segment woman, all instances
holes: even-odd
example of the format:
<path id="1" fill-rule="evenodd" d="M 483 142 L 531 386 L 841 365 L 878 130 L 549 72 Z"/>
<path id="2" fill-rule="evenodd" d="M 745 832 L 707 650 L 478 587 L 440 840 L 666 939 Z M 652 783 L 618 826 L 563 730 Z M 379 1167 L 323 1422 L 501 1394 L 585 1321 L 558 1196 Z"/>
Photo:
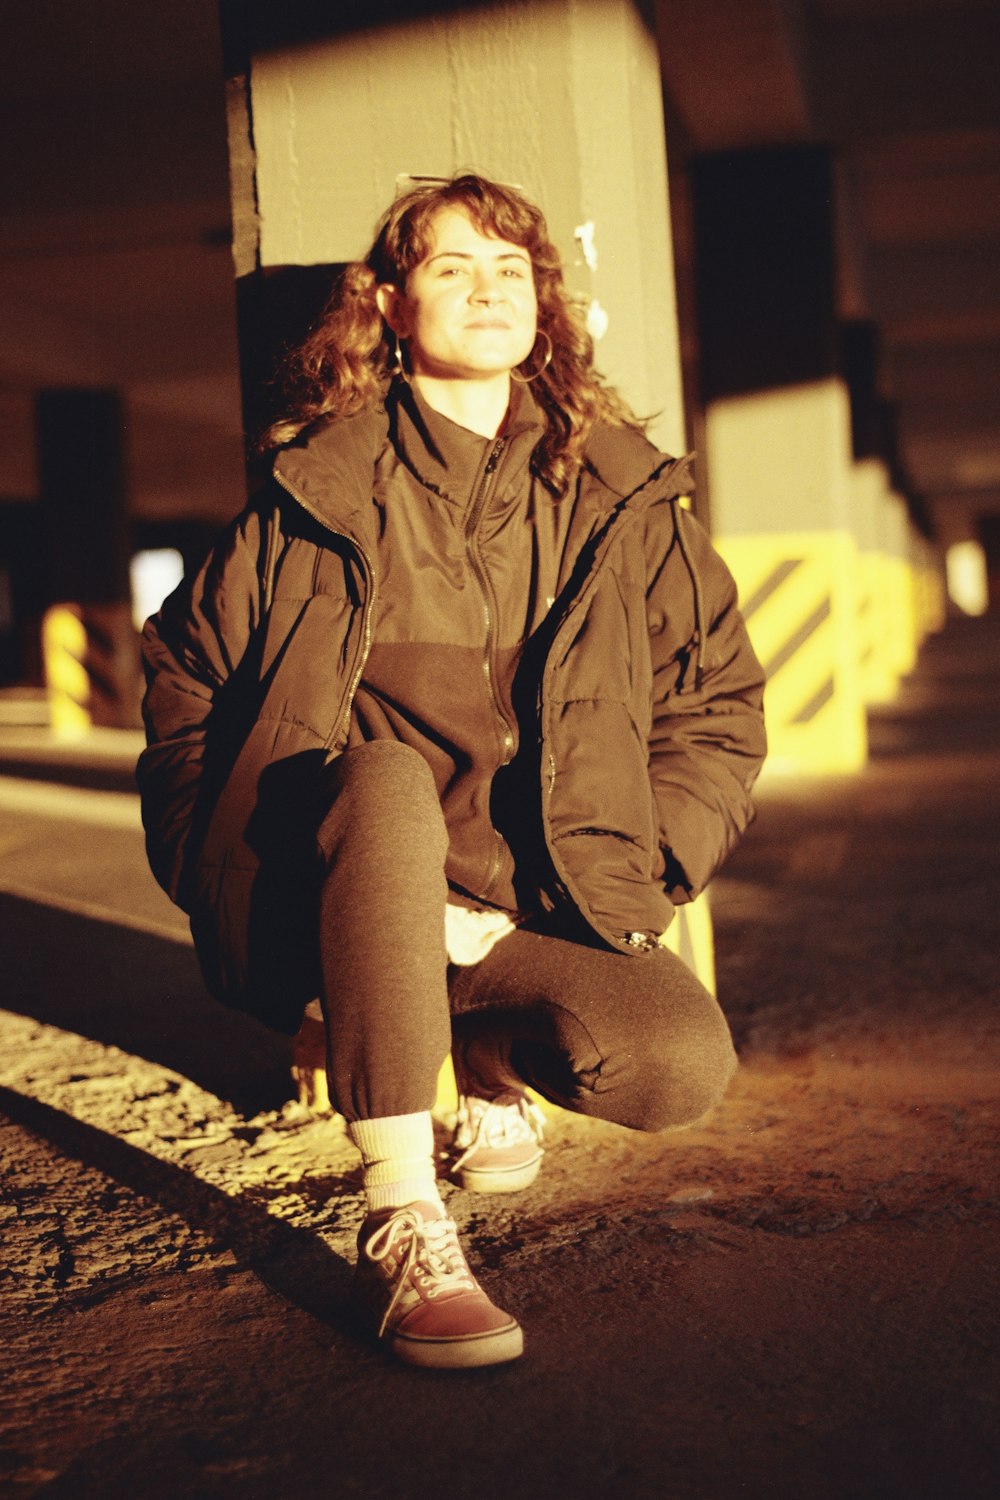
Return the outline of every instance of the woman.
<path id="1" fill-rule="evenodd" d="M 451 1048 L 461 1097 L 452 1176 L 467 1191 L 516 1191 L 534 1180 L 542 1160 L 540 1118 L 525 1091 L 633 1129 L 657 1130 L 695 1120 L 722 1095 L 735 1063 L 727 1026 L 713 998 L 659 942 L 674 908 L 701 890 L 750 819 L 749 791 L 764 753 L 760 669 L 749 646 L 729 573 L 678 500 L 690 481 L 683 464 L 662 457 L 593 369 L 591 344 L 568 299 L 542 216 L 520 193 L 470 174 L 416 188 L 387 212 L 366 262 L 348 267 L 321 324 L 292 362 L 293 413 L 273 429 L 276 483 L 231 525 L 198 575 L 175 593 L 145 630 L 147 748 L 138 766 L 151 866 L 173 899 L 189 912 L 199 959 L 214 994 L 293 1034 L 312 996 L 323 1003 L 331 1096 L 362 1156 L 366 1214 L 358 1239 L 357 1299 L 392 1352 L 418 1366 L 467 1367 L 514 1359 L 523 1349 L 519 1324 L 491 1303 L 470 1272 L 436 1184 L 431 1117 L 439 1068 Z"/>

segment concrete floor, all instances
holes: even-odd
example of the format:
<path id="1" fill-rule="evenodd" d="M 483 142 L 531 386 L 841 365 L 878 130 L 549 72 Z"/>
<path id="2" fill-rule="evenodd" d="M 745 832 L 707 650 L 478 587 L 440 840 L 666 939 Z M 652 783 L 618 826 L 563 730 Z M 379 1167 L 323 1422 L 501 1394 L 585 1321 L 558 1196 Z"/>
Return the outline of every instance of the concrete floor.
<path id="1" fill-rule="evenodd" d="M 2 1496 L 285 1499 L 303 1494 L 492 1500 L 545 1496 L 728 1500 L 967 1500 L 996 1493 L 998 1431 L 998 929 L 1000 917 L 1000 623 L 960 622 L 930 642 L 898 702 L 872 716 L 872 765 L 858 777 L 764 782 L 756 826 L 713 888 L 720 994 L 737 1036 L 743 1067 L 713 1120 L 681 1134 L 641 1138 L 565 1116 L 554 1119 L 542 1178 L 517 1200 L 448 1198 L 485 1284 L 526 1326 L 527 1354 L 516 1366 L 445 1377 L 396 1368 L 358 1338 L 346 1306 L 352 1238 L 358 1222 L 356 1161 L 333 1121 L 312 1118 L 289 1098 L 287 1045 L 203 1000 L 183 923 L 146 875 L 135 804 L 127 789 L 131 742 L 100 735 L 76 756 L 58 756 L 37 730 L 0 728 L 0 1154 L 2 1158 L 0 1489 Z"/>

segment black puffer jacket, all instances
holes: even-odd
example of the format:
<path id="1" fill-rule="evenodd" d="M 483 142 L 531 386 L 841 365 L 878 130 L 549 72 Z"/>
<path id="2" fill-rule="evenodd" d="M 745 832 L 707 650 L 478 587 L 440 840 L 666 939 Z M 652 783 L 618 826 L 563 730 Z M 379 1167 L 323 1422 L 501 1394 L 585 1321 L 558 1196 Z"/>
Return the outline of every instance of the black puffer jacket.
<path id="1" fill-rule="evenodd" d="M 308 865 L 325 766 L 346 744 L 352 699 L 366 660 L 378 591 L 372 475 L 379 454 L 393 490 L 387 414 L 371 411 L 321 427 L 278 457 L 275 484 L 227 529 L 199 574 L 170 597 L 145 632 L 147 748 L 137 767 L 150 862 L 163 887 L 189 914 L 206 981 L 215 994 L 282 1030 L 295 1031 L 315 978 L 307 960 L 297 969 L 295 947 L 309 948 L 310 903 L 287 872 Z M 690 482 L 684 463 L 663 458 L 640 434 L 602 427 L 591 436 L 566 552 L 575 560 L 541 632 L 535 725 L 521 724 L 522 740 L 537 747 L 537 804 L 550 864 L 540 897 L 545 905 L 566 905 L 608 944 L 624 951 L 640 949 L 669 924 L 674 905 L 701 891 L 752 816 L 749 793 L 764 754 L 762 675 L 738 611 L 734 582 L 701 528 L 676 502 Z M 281 961 L 267 961 L 261 934 L 282 931 Z"/>

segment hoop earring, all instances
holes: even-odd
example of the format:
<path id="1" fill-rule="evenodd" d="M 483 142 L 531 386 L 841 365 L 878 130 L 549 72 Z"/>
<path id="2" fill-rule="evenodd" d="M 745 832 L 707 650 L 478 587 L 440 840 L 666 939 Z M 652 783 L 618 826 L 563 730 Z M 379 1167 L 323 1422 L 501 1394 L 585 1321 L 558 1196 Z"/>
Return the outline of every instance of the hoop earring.
<path id="1" fill-rule="evenodd" d="M 398 377 L 409 384 L 409 376 L 404 363 L 402 340 L 397 335 L 393 334 L 394 348 L 394 353 L 389 369 L 390 377 Z"/>
<path id="2" fill-rule="evenodd" d="M 538 337 L 544 338 L 546 342 L 546 351 L 539 368 L 529 375 L 520 375 L 513 368 L 510 372 L 511 379 L 519 383 L 528 384 L 540 377 L 553 359 L 553 346 L 551 338 L 544 329 L 539 329 L 536 334 L 536 346 Z M 536 352 L 534 344 L 531 353 Z"/>

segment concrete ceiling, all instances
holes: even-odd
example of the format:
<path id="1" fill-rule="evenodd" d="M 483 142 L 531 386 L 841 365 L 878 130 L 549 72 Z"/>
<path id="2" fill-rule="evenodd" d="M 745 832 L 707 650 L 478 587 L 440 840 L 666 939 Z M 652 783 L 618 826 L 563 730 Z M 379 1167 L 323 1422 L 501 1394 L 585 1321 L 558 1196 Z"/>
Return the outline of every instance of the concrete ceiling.
<path id="1" fill-rule="evenodd" d="M 899 405 L 903 458 L 918 489 L 927 495 L 945 530 L 964 516 L 1000 507 L 1000 6 L 949 1 L 864 5 L 855 0 L 816 0 L 809 44 L 817 130 L 842 147 L 854 192 L 868 305 L 882 332 L 888 387 Z"/>
<path id="2" fill-rule="evenodd" d="M 800 140 L 828 143 L 836 151 L 841 185 L 842 313 L 875 320 L 881 335 L 883 391 L 897 405 L 901 455 L 914 491 L 922 496 L 944 540 L 966 532 L 979 514 L 1000 511 L 1000 6 L 984 0 L 659 0 L 657 15 L 666 86 L 692 151 L 713 151 Z"/>
<path id="3" fill-rule="evenodd" d="M 82 6 L 71 0 L 5 0 L 0 6 L 3 139 L 0 240 L 0 409 L 7 440 L 0 450 L 0 495 L 29 497 L 34 491 L 30 405 L 38 386 L 79 382 L 118 385 L 126 395 L 131 484 L 137 513 L 228 515 L 240 502 L 240 436 L 224 114 L 215 6 L 206 0 L 172 0 L 168 8 L 117 0 Z M 876 319 L 883 337 L 885 390 L 898 403 L 904 464 L 946 535 L 980 513 L 1000 511 L 1000 389 L 1000 7 L 982 0 L 659 0 L 655 7 L 668 93 L 694 150 L 711 150 L 803 139 L 829 142 L 837 150 L 843 184 L 844 312 Z"/>

